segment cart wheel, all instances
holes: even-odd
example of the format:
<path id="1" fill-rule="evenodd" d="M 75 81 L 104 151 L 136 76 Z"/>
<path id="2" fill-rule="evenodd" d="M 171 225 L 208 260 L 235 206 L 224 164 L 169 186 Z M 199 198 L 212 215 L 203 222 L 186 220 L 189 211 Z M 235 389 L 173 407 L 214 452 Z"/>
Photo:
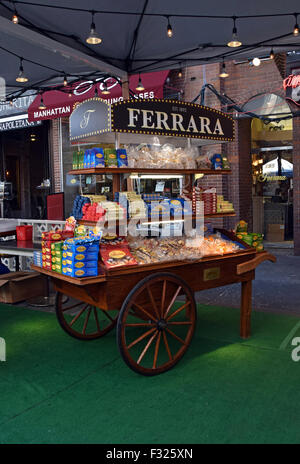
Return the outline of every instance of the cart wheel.
<path id="1" fill-rule="evenodd" d="M 194 296 L 190 288 L 181 278 L 169 273 L 158 273 L 147 277 L 134 287 L 125 300 L 119 314 L 117 326 L 117 341 L 121 355 L 128 366 L 136 372 L 145 375 L 154 375 L 162 373 L 172 368 L 182 357 L 190 344 L 195 329 L 197 313 Z M 175 302 L 178 296 L 180 301 Z"/>
<path id="2" fill-rule="evenodd" d="M 83 302 L 72 298 L 65 303 L 63 301 L 63 294 L 57 291 L 56 298 L 56 313 L 58 321 L 64 331 L 73 337 L 82 340 L 93 340 L 103 336 L 113 329 L 117 321 L 118 311 L 105 311 Z"/>

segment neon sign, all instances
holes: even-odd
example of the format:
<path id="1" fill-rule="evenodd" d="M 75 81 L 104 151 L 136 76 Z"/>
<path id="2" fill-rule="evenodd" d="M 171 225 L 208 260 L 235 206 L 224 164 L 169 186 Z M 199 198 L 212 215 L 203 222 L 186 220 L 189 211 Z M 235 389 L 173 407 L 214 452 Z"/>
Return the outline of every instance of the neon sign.
<path id="1" fill-rule="evenodd" d="M 296 75 L 297 74 L 292 74 L 283 80 L 283 87 L 286 92 L 286 98 L 293 101 L 295 104 L 300 105 L 300 74 Z"/>

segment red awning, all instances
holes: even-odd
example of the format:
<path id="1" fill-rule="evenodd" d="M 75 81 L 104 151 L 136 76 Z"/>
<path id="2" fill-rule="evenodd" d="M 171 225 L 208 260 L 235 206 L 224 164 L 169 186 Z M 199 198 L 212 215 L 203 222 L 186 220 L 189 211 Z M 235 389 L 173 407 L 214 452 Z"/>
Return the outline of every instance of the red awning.
<path id="1" fill-rule="evenodd" d="M 37 96 L 28 109 L 28 119 L 30 122 L 48 119 L 52 119 L 69 116 L 72 112 L 76 103 L 83 101 L 94 96 L 96 86 L 100 97 L 112 103 L 122 100 L 122 91 L 121 87 L 116 80 L 110 77 L 106 81 L 107 87 L 110 91 L 110 95 L 104 95 L 100 92 L 103 90 L 103 83 L 99 83 L 95 84 L 91 81 L 82 81 L 72 85 L 72 88 L 66 88 L 66 92 L 55 90 L 47 91 L 43 93 L 43 101 L 46 107 L 44 110 L 39 109 L 41 101 L 41 95 Z M 142 82 L 145 90 L 135 95 L 139 98 L 163 98 L 163 86 L 170 71 L 161 71 L 159 72 L 146 73 L 141 75 Z M 129 77 L 129 86 L 131 90 L 135 91 L 139 79 L 139 75 L 133 75 Z"/>

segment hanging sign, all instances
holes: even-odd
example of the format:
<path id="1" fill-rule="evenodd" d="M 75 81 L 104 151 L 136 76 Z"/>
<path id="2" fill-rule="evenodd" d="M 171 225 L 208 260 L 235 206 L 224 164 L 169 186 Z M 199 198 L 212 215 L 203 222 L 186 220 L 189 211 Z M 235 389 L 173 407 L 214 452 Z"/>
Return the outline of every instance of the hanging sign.
<path id="1" fill-rule="evenodd" d="M 228 141 L 234 140 L 234 122 L 231 117 L 217 110 L 207 107 L 191 103 L 178 101 L 154 99 L 154 100 L 147 99 L 138 101 L 132 100 L 120 102 L 111 105 L 111 122 L 113 131 L 143 134 L 171 136 Z"/>
<path id="2" fill-rule="evenodd" d="M 72 113 L 70 119 L 70 140 L 72 141 L 83 138 L 105 133 L 110 131 L 110 105 L 105 101 L 99 98 L 95 97 L 78 104 Z"/>
<path id="3" fill-rule="evenodd" d="M 293 101 L 293 102 L 299 106 L 300 106 L 300 74 L 292 74 L 283 80 L 283 87 L 286 92 L 286 98 Z"/>

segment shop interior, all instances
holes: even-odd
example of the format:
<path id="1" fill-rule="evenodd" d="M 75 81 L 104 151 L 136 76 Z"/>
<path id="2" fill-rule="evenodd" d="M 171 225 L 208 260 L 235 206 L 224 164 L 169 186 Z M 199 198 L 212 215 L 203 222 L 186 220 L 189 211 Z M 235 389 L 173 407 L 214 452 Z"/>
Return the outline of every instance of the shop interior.
<path id="1" fill-rule="evenodd" d="M 5 131 L 0 134 L 1 179 L 3 194 L 0 198 L 1 202 L 2 217 L 11 218 L 21 218 L 44 219 L 47 217 L 46 206 L 46 197 L 51 191 L 48 144 L 48 125 L 45 122 L 41 125 L 20 130 Z"/>

